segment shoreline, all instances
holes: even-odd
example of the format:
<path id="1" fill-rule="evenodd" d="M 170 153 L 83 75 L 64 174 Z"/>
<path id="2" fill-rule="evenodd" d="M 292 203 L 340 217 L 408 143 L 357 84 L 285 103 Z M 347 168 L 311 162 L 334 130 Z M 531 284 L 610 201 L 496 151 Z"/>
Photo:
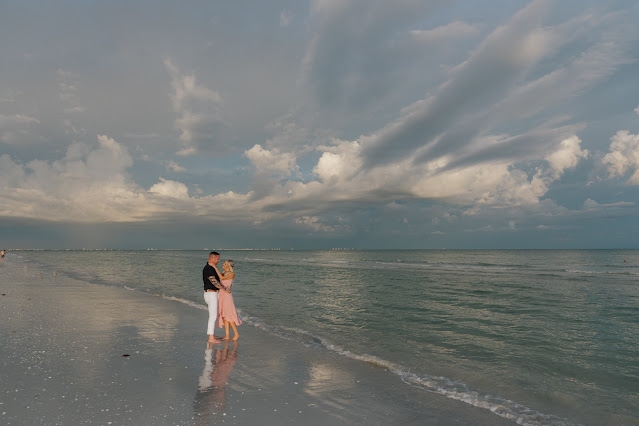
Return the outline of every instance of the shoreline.
<path id="1" fill-rule="evenodd" d="M 175 301 L 121 288 L 88 283 L 63 276 L 11 256 L 0 264 L 0 331 L 3 343 L 0 353 L 4 387 L 0 397 L 0 419 L 3 424 L 134 424 L 210 424 L 220 422 L 235 424 L 398 424 L 432 424 L 505 425 L 514 423 L 487 410 L 409 386 L 385 368 L 312 348 L 271 335 L 251 325 L 241 325 L 239 342 L 208 347 L 205 334 L 207 311 Z"/>

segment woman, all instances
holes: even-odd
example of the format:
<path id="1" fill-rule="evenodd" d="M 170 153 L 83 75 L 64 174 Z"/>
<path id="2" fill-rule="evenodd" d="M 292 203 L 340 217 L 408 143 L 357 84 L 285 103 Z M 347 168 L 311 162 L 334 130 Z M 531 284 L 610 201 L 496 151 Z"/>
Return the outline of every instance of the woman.
<path id="1" fill-rule="evenodd" d="M 224 326 L 225 332 L 225 336 L 223 340 L 236 340 L 240 337 L 236 327 L 242 323 L 237 314 L 232 295 L 230 291 L 235 276 L 234 269 L 234 261 L 229 259 L 224 262 L 223 269 L 224 273 L 221 273 L 214 265 L 214 267 L 220 278 L 220 281 L 224 289 L 218 293 L 218 326 L 220 327 Z M 234 333 L 234 337 L 230 339 L 229 326 L 231 327 Z"/>

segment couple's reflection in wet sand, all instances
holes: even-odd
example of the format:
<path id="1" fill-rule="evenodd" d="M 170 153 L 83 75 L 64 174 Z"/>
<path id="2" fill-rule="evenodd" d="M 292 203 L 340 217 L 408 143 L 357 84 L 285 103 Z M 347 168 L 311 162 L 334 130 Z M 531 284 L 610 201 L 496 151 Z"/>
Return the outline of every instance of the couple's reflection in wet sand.
<path id="1" fill-rule="evenodd" d="M 221 345 L 214 346 L 212 343 L 208 343 L 205 351 L 205 365 L 199 380 L 197 393 L 194 402 L 194 410 L 198 420 L 198 424 L 208 424 L 215 419 L 223 416 L 227 400 L 226 393 L 226 389 L 228 378 L 239 355 L 237 351 L 238 341 L 230 342 L 226 341 Z"/>

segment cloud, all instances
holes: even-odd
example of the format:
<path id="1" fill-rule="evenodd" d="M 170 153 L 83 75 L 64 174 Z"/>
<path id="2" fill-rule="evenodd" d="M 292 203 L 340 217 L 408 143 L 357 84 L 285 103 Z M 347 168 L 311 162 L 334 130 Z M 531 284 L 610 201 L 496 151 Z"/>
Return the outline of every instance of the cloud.
<path id="1" fill-rule="evenodd" d="M 282 10 L 280 13 L 280 27 L 288 27 L 291 23 L 294 17 L 294 15 L 291 11 L 287 10 Z"/>
<path id="2" fill-rule="evenodd" d="M 304 227 L 310 228 L 313 232 L 322 232 L 327 233 L 334 232 L 339 228 L 331 225 L 324 224 L 319 217 L 315 216 L 302 216 L 294 219 L 295 223 Z"/>
<path id="3" fill-rule="evenodd" d="M 401 82 L 397 80 L 395 72 L 417 59 L 413 52 L 398 57 L 395 41 L 407 37 L 409 27 L 418 23 L 431 11 L 439 7 L 438 2 L 390 2 L 382 0 L 345 0 L 341 1 L 313 1 L 309 18 L 311 38 L 302 63 L 301 84 L 311 92 L 312 102 L 316 103 L 327 115 L 346 110 L 350 116 L 369 110 L 392 93 Z"/>
<path id="4" fill-rule="evenodd" d="M 74 46 L 65 45 L 65 69 L 46 61 L 47 39 L 26 63 L 21 53 L 33 49 L 19 39 L 0 83 L 0 141 L 9 154 L 0 156 L 0 216 L 86 223 L 180 220 L 186 223 L 238 223 L 247 230 L 285 229 L 305 234 L 354 232 L 387 223 L 389 233 L 452 237 L 465 229 L 504 230 L 549 229 L 560 215 L 567 223 L 573 215 L 620 209 L 615 197 L 634 198 L 633 188 L 615 189 L 613 178 L 639 185 L 638 135 L 619 131 L 608 148 L 606 138 L 620 129 L 621 105 L 636 105 L 636 91 L 628 79 L 636 68 L 635 9 L 606 12 L 618 6 L 536 0 L 493 10 L 484 6 L 452 7 L 446 1 L 320 0 L 267 10 L 272 17 L 248 28 L 242 14 L 229 13 L 226 19 L 203 17 L 214 26 L 188 25 L 190 14 L 176 14 L 160 5 L 156 12 L 167 25 L 160 30 L 130 13 L 116 33 L 107 25 L 93 35 L 123 42 L 103 44 L 78 30 Z M 591 155 L 610 178 L 583 185 Z M 225 155 L 224 162 L 204 157 L 212 152 Z M 37 152 L 26 144 L 38 141 Z M 566 188 L 578 188 L 568 198 Z M 114 16 L 123 11 L 115 5 Z"/>
<path id="5" fill-rule="evenodd" d="M 589 210 L 593 209 L 601 207 L 600 206 L 600 204 L 589 198 L 584 202 L 584 209 Z"/>
<path id="6" fill-rule="evenodd" d="M 0 167 L 4 173 L 0 189 L 0 217 L 44 220 L 54 222 L 68 222 L 91 223 L 151 221 L 176 216 L 205 217 L 210 221 L 225 220 L 232 216 L 237 221 L 251 221 L 260 216 L 261 204 L 250 202 L 251 194 L 242 195 L 230 191 L 212 196 L 191 197 L 186 185 L 180 182 L 162 178 L 147 191 L 133 182 L 126 171 L 133 166 L 133 159 L 124 146 L 106 135 L 99 135 L 97 147 L 75 142 L 69 145 L 64 158 L 50 162 L 35 159 L 23 165 L 15 162 L 7 154 L 0 156 Z M 263 218 L 272 217 L 262 213 Z"/>
<path id="7" fill-rule="evenodd" d="M 167 180 L 163 178 L 160 178 L 160 182 L 155 184 L 149 189 L 149 193 L 155 194 L 164 197 L 186 199 L 189 197 L 188 189 L 186 185 L 177 181 Z"/>
<path id="8" fill-rule="evenodd" d="M 29 143 L 29 131 L 35 126 L 39 125 L 40 122 L 37 118 L 21 114 L 5 115 L 0 114 L 0 141 L 1 141 L 7 144 L 14 145 L 25 143 Z"/>
<path id="9" fill-rule="evenodd" d="M 340 184 L 347 184 L 350 179 L 358 172 L 362 165 L 362 161 L 359 155 L 361 151 L 361 145 L 357 142 L 342 142 L 338 141 L 338 145 L 332 147 L 322 146 L 318 147 L 318 151 L 323 151 L 321 156 L 313 171 L 318 176 L 321 181 L 326 182 L 333 181 Z"/>
<path id="10" fill-rule="evenodd" d="M 0 155 L 0 170 L 2 170 L 2 179 L 0 182 L 0 186 L 4 192 L 13 186 L 19 185 L 23 181 L 25 176 L 25 172 L 23 168 L 19 165 L 14 163 L 10 156 L 6 154 L 2 154 L 4 155 Z"/>
<path id="11" fill-rule="evenodd" d="M 626 130 L 620 130 L 612 137 L 609 152 L 603 157 L 602 162 L 607 168 L 610 178 L 622 177 L 630 173 L 632 173 L 626 183 L 629 185 L 639 185 L 639 135 L 632 134 Z"/>
<path id="12" fill-rule="evenodd" d="M 556 108 L 562 115 L 553 113 L 554 105 L 561 105 L 611 76 L 622 65 L 630 63 L 627 45 L 615 38 L 620 34 L 613 30 L 599 40 L 583 43 L 588 32 L 610 23 L 610 17 L 594 18 L 583 15 L 553 26 L 544 26 L 541 19 L 545 17 L 549 2 L 537 1 L 531 3 L 504 25 L 495 29 L 465 61 L 451 71 L 449 79 L 432 94 L 404 108 L 401 117 L 375 132 L 360 137 L 365 168 L 412 158 L 416 161 L 452 168 L 468 167 L 486 162 L 503 162 L 515 166 L 519 163 L 546 160 L 545 155 L 563 141 L 585 128 L 585 123 L 566 124 L 572 118 L 564 114 L 565 108 Z M 573 48 L 577 40 L 582 42 L 581 53 L 561 56 L 562 49 Z M 518 129 L 520 133 L 511 134 L 500 132 L 503 128 Z M 547 68 L 550 61 L 555 68 Z"/>
<path id="13" fill-rule="evenodd" d="M 474 25 L 459 21 L 457 21 L 429 30 L 412 30 L 410 33 L 413 38 L 421 42 L 432 43 L 444 42 L 453 39 L 471 37 L 478 35 L 479 29 Z"/>
<path id="14" fill-rule="evenodd" d="M 450 79 L 440 86 L 434 94 L 404 109 L 402 117 L 379 131 L 365 138 L 364 155 L 368 166 L 392 161 L 416 155 L 420 162 L 441 155 L 457 151 L 475 140 L 477 136 L 489 130 L 488 125 L 500 125 L 494 121 L 496 115 L 490 114 L 491 106 L 504 101 L 518 86 L 525 73 L 549 52 L 554 50 L 558 39 L 547 29 L 540 26 L 540 21 L 546 10 L 546 2 L 533 2 L 514 16 L 511 21 L 493 31 L 467 59 L 453 71 Z"/>
<path id="15" fill-rule="evenodd" d="M 258 173 L 265 172 L 274 172 L 289 175 L 298 169 L 296 162 L 296 156 L 292 153 L 282 152 L 277 148 L 270 150 L 263 149 L 261 145 L 258 144 L 243 153 L 250 161 L 257 170 Z"/>
<path id="16" fill-rule="evenodd" d="M 306 152 L 313 149 L 308 146 L 312 145 L 313 138 L 316 138 L 309 129 L 312 125 L 311 120 L 298 111 L 294 111 L 281 116 L 267 124 L 266 130 L 274 135 L 267 140 L 266 145 L 269 148 L 279 148 L 277 149 L 293 152 Z"/>
<path id="17" fill-rule="evenodd" d="M 335 141 L 335 145 L 317 147 L 322 154 L 313 170 L 320 181 L 288 185 L 289 203 L 293 205 L 302 200 L 311 198 L 330 202 L 347 201 L 351 203 L 366 202 L 383 203 L 401 199 L 437 200 L 458 205 L 475 205 L 475 210 L 470 210 L 465 214 L 476 214 L 481 207 L 500 206 L 534 205 L 546 194 L 551 183 L 560 178 L 566 170 L 575 168 L 580 160 L 588 157 L 588 151 L 581 148 L 581 140 L 574 135 L 557 143 L 557 148 L 545 157 L 545 167 L 538 167 L 531 178 L 526 172 L 513 168 L 513 161 L 494 161 L 448 169 L 446 157 L 423 164 L 416 164 L 409 159 L 399 162 L 365 169 L 362 154 L 362 144 L 356 141 Z"/>
<path id="18" fill-rule="evenodd" d="M 566 169 L 574 169 L 577 165 L 580 159 L 584 159 L 588 157 L 589 153 L 588 150 L 582 150 L 580 145 L 581 141 L 576 135 L 561 141 L 557 150 L 547 156 L 546 159 L 550 167 L 550 173 L 553 178 L 556 179 L 560 177 Z"/>
<path id="19" fill-rule="evenodd" d="M 199 152 L 218 148 L 227 149 L 223 136 L 226 124 L 223 118 L 223 99 L 218 93 L 198 84 L 194 75 L 184 75 L 171 59 L 165 59 L 164 64 L 172 79 L 171 86 L 171 98 L 174 112 L 178 115 L 175 121 L 174 127 L 179 133 L 179 139 L 184 148 L 179 151 L 180 155 L 193 155 Z"/>
<path id="20" fill-rule="evenodd" d="M 168 170 L 170 170 L 176 172 L 185 172 L 188 170 L 187 169 L 181 166 L 174 161 L 169 161 L 166 166 Z"/>
<path id="21" fill-rule="evenodd" d="M 273 193 L 264 200 L 257 199 L 252 192 L 241 194 L 232 191 L 206 196 L 191 196 L 186 185 L 178 181 L 161 178 L 147 190 L 134 183 L 127 172 L 133 165 L 133 159 L 124 145 L 105 135 L 98 135 L 97 147 L 77 142 L 69 145 L 63 158 L 55 161 L 32 160 L 23 165 L 16 162 L 7 154 L 0 156 L 0 166 L 3 172 L 3 179 L 0 188 L 0 216 L 7 218 L 37 219 L 54 222 L 69 222 L 92 223 L 152 221 L 170 217 L 204 217 L 209 221 L 226 221 L 233 217 L 234 222 L 257 223 L 283 217 L 280 211 L 274 211 L 268 207 L 286 201 L 286 194 Z M 257 146 L 247 154 L 262 171 L 287 173 L 295 170 L 294 156 L 265 150 Z M 315 221 L 315 229 L 330 229 L 321 226 Z M 299 213 L 292 211 L 284 215 L 292 217 Z"/>
<path id="22" fill-rule="evenodd" d="M 23 166 L 13 162 L 8 156 L 2 157 L 14 176 L 19 176 L 20 180 L 10 179 L 2 189 L 0 215 L 8 217 L 34 218 L 55 221 L 74 221 L 91 222 L 129 220 L 138 217 L 144 209 L 140 209 L 137 186 L 130 182 L 125 170 L 132 165 L 132 160 L 126 149 L 109 137 L 100 134 L 98 138 L 98 148 L 92 149 L 84 144 L 76 143 L 70 145 L 63 159 L 50 162 L 35 159 Z"/>
<path id="23" fill-rule="evenodd" d="M 583 205 L 584 210 L 589 211 L 597 210 L 602 209 L 606 210 L 611 207 L 632 207 L 637 203 L 629 202 L 621 202 L 602 204 L 598 203 L 590 198 L 587 198 Z"/>
<path id="24" fill-rule="evenodd" d="M 486 206 L 534 205 L 547 193 L 551 184 L 562 177 L 566 169 L 574 169 L 580 161 L 589 157 L 589 151 L 581 148 L 581 140 L 575 133 L 584 129 L 583 123 L 565 124 L 569 116 L 534 117 L 548 108 L 548 96 L 558 101 L 574 96 L 610 75 L 621 64 L 629 61 L 621 47 L 611 42 L 585 44 L 581 54 L 571 56 L 549 70 L 544 60 L 555 59 L 563 46 L 575 41 L 573 34 L 583 35 L 585 17 L 581 16 L 555 27 L 542 25 L 550 3 L 536 0 L 487 37 L 468 59 L 451 71 L 449 80 L 442 84 L 435 93 L 404 108 L 400 118 L 377 131 L 350 141 L 333 140 L 333 144 L 317 147 L 320 157 L 313 169 L 318 181 L 287 183 L 273 190 L 273 194 L 286 193 L 289 208 L 307 208 L 312 198 L 328 203 L 388 202 L 397 199 L 437 200 L 458 205 L 474 206 L 466 210 L 469 215 Z M 354 3 L 322 3 L 316 4 L 320 25 L 346 31 L 349 40 L 366 33 L 366 24 L 361 34 L 352 34 L 342 28 L 340 20 Z M 327 41 L 315 38 L 305 61 L 307 77 L 315 72 L 316 60 L 325 53 L 321 44 Z M 470 33 L 476 30 L 458 22 L 453 25 L 439 27 L 435 33 L 412 33 L 426 37 Z M 523 117 L 536 119 L 525 125 L 519 134 L 495 133 L 495 129 L 523 122 Z M 374 20 L 380 10 L 373 8 L 363 21 Z M 591 27 L 601 22 L 593 20 Z"/>
<path id="25" fill-rule="evenodd" d="M 368 169 L 362 168 L 361 147 L 357 142 L 343 141 L 331 149 L 324 151 L 313 170 L 320 180 L 306 183 L 298 182 L 288 182 L 284 185 L 288 195 L 287 205 L 291 208 L 307 206 L 315 199 L 316 212 L 326 209 L 327 203 L 345 202 L 353 204 L 362 203 L 370 203 L 381 204 L 400 199 L 419 199 L 444 201 L 460 205 L 476 203 L 487 205 L 531 204 L 536 202 L 546 189 L 539 191 L 523 172 L 511 170 L 508 163 L 485 164 L 465 168 L 439 172 L 436 164 L 414 165 L 409 159 L 403 162 Z"/>
<path id="26" fill-rule="evenodd" d="M 58 84 L 58 94 L 60 101 L 64 107 L 64 113 L 78 113 L 85 112 L 86 108 L 80 105 L 78 99 L 78 78 L 74 73 L 60 69 L 57 70 Z"/>

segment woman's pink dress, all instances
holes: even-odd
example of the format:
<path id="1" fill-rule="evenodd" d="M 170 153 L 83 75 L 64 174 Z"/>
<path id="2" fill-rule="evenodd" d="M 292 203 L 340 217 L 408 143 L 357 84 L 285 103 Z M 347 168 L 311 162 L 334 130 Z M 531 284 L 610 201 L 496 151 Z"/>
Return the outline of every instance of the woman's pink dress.
<path id="1" fill-rule="evenodd" d="M 242 323 L 237 314 L 233 299 L 232 294 L 222 290 L 218 292 L 218 327 L 224 327 L 224 320 L 240 325 Z M 230 289 L 233 283 L 232 279 L 227 280 L 221 280 L 221 282 L 225 287 Z"/>

